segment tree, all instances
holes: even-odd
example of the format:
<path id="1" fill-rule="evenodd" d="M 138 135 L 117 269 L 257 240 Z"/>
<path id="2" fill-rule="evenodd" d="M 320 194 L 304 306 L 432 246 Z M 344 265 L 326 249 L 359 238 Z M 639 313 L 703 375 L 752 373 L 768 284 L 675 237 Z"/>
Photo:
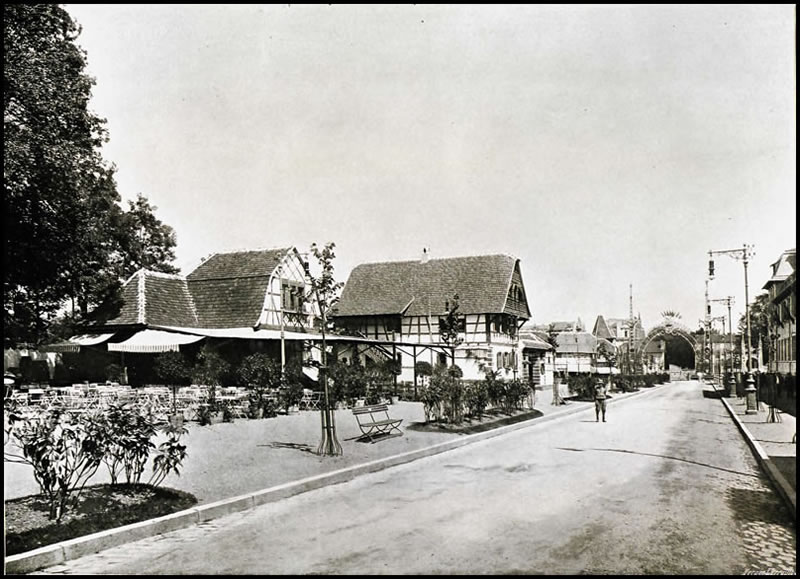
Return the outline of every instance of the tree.
<path id="1" fill-rule="evenodd" d="M 307 261 L 303 261 L 306 278 L 310 287 L 310 295 L 303 294 L 299 296 L 302 303 L 312 300 L 316 303 L 320 316 L 320 326 L 322 342 L 321 364 L 319 377 L 323 388 L 323 402 L 321 410 L 322 420 L 322 439 L 318 448 L 318 455 L 338 455 L 342 454 L 341 446 L 336 437 L 334 420 L 327 378 L 327 348 L 325 334 L 328 329 L 329 317 L 339 300 L 339 293 L 344 284 L 335 281 L 333 273 L 334 269 L 333 262 L 335 255 L 335 244 L 331 241 L 320 249 L 314 242 L 311 246 L 311 254 L 315 257 L 319 271 L 318 275 L 314 275 L 311 271 L 310 265 Z"/>
<path id="2" fill-rule="evenodd" d="M 124 258 L 120 266 L 120 277 L 126 278 L 143 268 L 164 273 L 175 274 L 180 271 L 172 263 L 175 259 L 176 236 L 173 228 L 165 224 L 155 216 L 156 206 L 151 205 L 146 197 L 139 193 L 135 201 L 128 201 L 129 209 L 122 217 L 120 231 L 121 244 Z"/>
<path id="3" fill-rule="evenodd" d="M 170 386 L 172 391 L 173 405 L 173 414 L 177 414 L 177 390 L 179 385 L 185 384 L 190 380 L 192 373 L 192 368 L 182 353 L 178 351 L 170 351 L 159 354 L 155 359 L 154 369 L 157 376 L 164 381 L 166 385 Z"/>
<path id="4" fill-rule="evenodd" d="M 617 362 L 617 357 L 615 349 L 606 341 L 600 341 L 598 345 L 597 352 L 598 357 L 604 360 L 607 364 L 610 369 L 616 366 Z"/>
<path id="5" fill-rule="evenodd" d="M 451 350 L 451 364 L 455 364 L 455 348 L 464 340 L 460 337 L 460 333 L 464 331 L 464 321 L 458 312 L 459 306 L 459 297 L 456 293 L 452 298 L 452 302 L 448 301 L 445 302 L 445 315 L 439 318 L 439 334 L 443 342 L 449 346 Z"/>
<path id="6" fill-rule="evenodd" d="M 104 231 L 111 210 L 119 199 L 112 177 L 113 171 L 100 157 L 99 148 L 107 138 L 103 120 L 90 112 L 88 106 L 93 80 L 85 74 L 85 53 L 74 43 L 80 29 L 64 9 L 56 5 L 4 4 L 4 226 L 6 245 L 4 260 L 4 342 L 37 342 L 43 333 L 46 319 L 54 314 L 64 297 L 72 294 L 76 271 L 91 267 L 94 255 L 76 251 L 90 248 L 96 231 Z"/>
<path id="7" fill-rule="evenodd" d="M 4 345 L 11 347 L 19 343 L 37 344 L 71 334 L 76 324 L 107 319 L 118 312 L 120 283 L 140 266 L 173 273 L 175 233 L 153 216 L 154 209 L 141 194 L 125 213 L 114 179 L 115 168 L 103 160 L 99 149 L 108 138 L 104 120 L 90 112 L 88 105 L 94 80 L 85 73 L 86 53 L 75 44 L 81 29 L 65 10 L 55 4 L 4 4 L 4 226 L 6 250 L 4 256 Z M 66 313 L 59 313 L 66 301 L 71 306 Z"/>
<path id="8" fill-rule="evenodd" d="M 768 293 L 764 292 L 757 295 L 754 301 L 749 305 L 750 319 L 751 345 L 753 349 L 753 357 L 757 356 L 757 350 L 760 336 L 763 350 L 762 355 L 765 362 L 769 361 L 770 350 L 769 346 L 771 342 L 770 329 L 770 324 L 771 306 Z M 747 338 L 747 326 L 746 315 L 742 314 L 738 323 L 738 329 L 741 334 L 745 336 L 745 345 Z"/>
<path id="9" fill-rule="evenodd" d="M 560 394 L 561 375 L 556 371 L 554 372 L 552 399 L 551 404 L 554 405 L 560 405 L 565 403 Z M 555 325 L 551 323 L 548 327 L 546 339 L 547 343 L 553 348 L 553 352 L 554 360 L 558 347 L 558 333 L 555 329 Z"/>

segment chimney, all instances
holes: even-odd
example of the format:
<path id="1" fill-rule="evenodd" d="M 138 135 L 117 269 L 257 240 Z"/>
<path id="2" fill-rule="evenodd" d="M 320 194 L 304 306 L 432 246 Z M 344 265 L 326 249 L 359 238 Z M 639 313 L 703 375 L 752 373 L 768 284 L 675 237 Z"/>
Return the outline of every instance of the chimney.
<path id="1" fill-rule="evenodd" d="M 427 247 L 423 247 L 422 254 L 420 261 L 423 264 L 428 263 L 429 259 L 429 250 Z"/>

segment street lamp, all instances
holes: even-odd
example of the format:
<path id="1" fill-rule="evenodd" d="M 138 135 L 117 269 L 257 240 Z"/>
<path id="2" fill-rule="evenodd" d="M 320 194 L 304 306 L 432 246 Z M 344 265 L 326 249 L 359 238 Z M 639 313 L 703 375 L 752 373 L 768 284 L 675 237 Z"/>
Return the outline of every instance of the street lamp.
<path id="1" fill-rule="evenodd" d="M 742 249 L 720 250 L 709 250 L 709 272 L 713 274 L 713 255 L 728 255 L 734 259 L 743 261 L 744 271 L 745 297 L 745 309 L 747 340 L 747 354 L 746 395 L 746 414 L 753 414 L 757 413 L 756 390 L 752 374 L 752 361 L 751 354 L 752 350 L 751 341 L 751 329 L 749 305 L 749 295 L 747 267 L 750 258 L 755 254 L 752 245 L 743 244 Z"/>
<path id="2" fill-rule="evenodd" d="M 715 303 L 722 303 L 727 305 L 728 311 L 728 320 L 729 346 L 728 357 L 730 360 L 730 373 L 732 374 L 734 370 L 733 357 L 733 340 L 731 314 L 731 306 L 735 301 L 733 296 L 728 296 L 725 298 L 711 299 L 710 302 Z M 736 392 L 735 388 L 731 388 L 729 394 L 730 398 L 736 398 Z M 724 332 L 724 319 L 723 321 L 723 334 Z"/>

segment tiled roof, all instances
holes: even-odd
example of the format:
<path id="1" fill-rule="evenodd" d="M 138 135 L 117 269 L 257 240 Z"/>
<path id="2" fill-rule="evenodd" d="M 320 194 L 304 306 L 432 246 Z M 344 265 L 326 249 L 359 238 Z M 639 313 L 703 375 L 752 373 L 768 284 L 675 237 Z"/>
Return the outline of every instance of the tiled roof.
<path id="1" fill-rule="evenodd" d="M 338 304 L 337 316 L 358 316 L 396 314 L 404 313 L 411 316 L 443 313 L 446 302 L 451 302 L 454 294 L 459 294 L 459 313 L 465 314 L 510 312 L 526 319 L 531 315 L 527 307 L 516 312 L 511 312 L 506 307 L 506 301 L 517 259 L 507 255 L 480 256 L 432 259 L 424 263 L 419 260 L 362 264 L 353 269 L 347 281 Z"/>
<path id="2" fill-rule="evenodd" d="M 596 339 L 591 333 L 585 332 L 563 332 L 558 334 L 557 338 L 558 346 L 556 350 L 557 354 L 574 353 L 580 353 L 591 354 L 595 352 Z"/>
<path id="3" fill-rule="evenodd" d="M 199 326 L 206 328 L 244 327 L 254 326 L 258 321 L 263 305 L 269 279 L 280 261 L 292 248 L 275 249 L 214 254 L 187 276 L 188 287 L 194 300 Z"/>
<path id="4" fill-rule="evenodd" d="M 771 284 L 781 282 L 788 278 L 791 274 L 795 272 L 796 249 L 791 249 L 783 252 L 779 259 L 771 265 L 772 271 L 772 276 L 764 285 L 761 289 L 768 289 Z"/>
<path id="5" fill-rule="evenodd" d="M 111 325 L 119 325 L 140 324 L 178 326 L 196 326 L 198 321 L 188 289 L 186 280 L 179 276 L 144 270 L 140 270 L 125 282 L 122 291 L 123 304 L 119 315 L 106 324 Z"/>
<path id="6" fill-rule="evenodd" d="M 545 324 L 541 324 L 534 326 L 534 329 L 538 331 L 549 332 L 552 327 L 553 332 L 576 331 L 584 331 L 583 324 L 579 318 L 577 321 L 556 321 Z"/>
<path id="7" fill-rule="evenodd" d="M 607 339 L 613 337 L 611 332 L 602 315 L 598 315 L 595 324 L 592 334 L 599 338 Z"/>
<path id="8" fill-rule="evenodd" d="M 214 328 L 253 327 L 259 319 L 266 294 L 269 279 L 281 259 L 291 248 L 275 249 L 214 254 L 185 278 L 177 276 L 141 270 L 135 274 L 124 284 L 122 292 L 123 304 L 120 314 L 107 325 L 143 324 L 160 326 Z"/>

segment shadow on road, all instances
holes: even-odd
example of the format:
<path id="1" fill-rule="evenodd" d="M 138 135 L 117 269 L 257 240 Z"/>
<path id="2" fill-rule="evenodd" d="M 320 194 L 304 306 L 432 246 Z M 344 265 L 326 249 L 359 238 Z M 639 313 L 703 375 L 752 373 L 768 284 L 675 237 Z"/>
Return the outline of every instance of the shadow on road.
<path id="1" fill-rule="evenodd" d="M 592 448 L 582 449 L 563 447 L 556 447 L 557 450 L 561 450 L 575 452 L 593 451 L 610 452 L 614 452 L 639 455 L 644 456 L 648 456 L 683 462 L 730 473 L 759 479 L 759 475 L 724 468 L 682 458 L 657 454 L 647 453 L 622 449 L 600 448 Z"/>
<path id="2" fill-rule="evenodd" d="M 721 399 L 722 397 L 722 391 L 703 390 L 703 394 L 704 398 L 715 399 Z"/>

